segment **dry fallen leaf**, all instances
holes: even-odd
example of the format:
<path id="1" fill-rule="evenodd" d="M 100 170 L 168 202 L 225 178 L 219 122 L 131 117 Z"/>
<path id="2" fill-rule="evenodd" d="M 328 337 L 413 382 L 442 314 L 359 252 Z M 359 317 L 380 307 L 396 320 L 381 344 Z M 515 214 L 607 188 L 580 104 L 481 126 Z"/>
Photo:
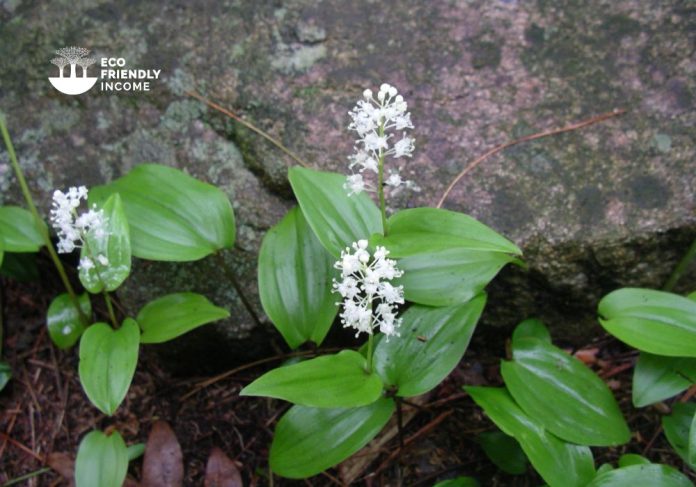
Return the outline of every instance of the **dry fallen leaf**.
<path id="1" fill-rule="evenodd" d="M 184 472 L 182 451 L 174 433 L 168 424 L 163 421 L 156 421 L 153 426 L 147 441 L 144 456 L 141 487 L 178 487 L 183 485 Z"/>
<path id="2" fill-rule="evenodd" d="M 207 463 L 204 487 L 243 487 L 240 473 L 234 461 L 228 458 L 221 449 L 215 447 L 212 451 Z"/>

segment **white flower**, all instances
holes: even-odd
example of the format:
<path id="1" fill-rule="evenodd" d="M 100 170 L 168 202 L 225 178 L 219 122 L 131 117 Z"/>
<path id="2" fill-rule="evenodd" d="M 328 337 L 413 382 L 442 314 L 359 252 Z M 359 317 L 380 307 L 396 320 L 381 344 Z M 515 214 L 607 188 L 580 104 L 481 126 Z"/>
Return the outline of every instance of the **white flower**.
<path id="1" fill-rule="evenodd" d="M 95 206 L 85 212 L 78 214 L 78 209 L 82 200 L 87 201 L 88 191 L 85 186 L 69 188 L 66 194 L 58 190 L 54 191 L 50 220 L 57 233 L 59 239 L 57 247 L 59 253 L 69 253 L 78 248 L 82 248 L 88 235 L 98 240 L 105 238 L 107 234 L 105 227 L 106 221 L 102 210 L 98 210 Z M 85 257 L 80 260 L 79 268 L 86 270 L 92 269 L 95 265 L 95 261 L 89 257 Z M 101 265 L 108 265 L 108 260 L 105 256 L 101 255 L 96 258 Z"/>
<path id="2" fill-rule="evenodd" d="M 67 336 L 68 335 L 72 332 L 72 328 L 71 325 L 66 325 L 62 328 L 61 332 L 62 334 Z"/>
<path id="3" fill-rule="evenodd" d="M 349 190 L 349 195 L 372 189 L 363 179 L 354 177 L 367 170 L 378 174 L 380 161 L 383 165 L 387 156 L 397 159 L 403 157 L 411 157 L 415 147 L 414 139 L 406 135 L 403 131 L 407 129 L 413 129 L 407 103 L 394 87 L 385 83 L 380 86 L 376 99 L 371 89 L 364 90 L 363 97 L 349 113 L 351 120 L 348 128 L 356 132 L 359 138 L 355 145 L 355 153 L 349 157 L 351 170 L 357 169 L 358 173 L 348 176 L 348 181 L 344 187 Z M 390 184 L 389 180 L 384 183 L 393 189 L 403 186 L 407 188 L 418 188 L 404 180 L 398 179 L 399 184 L 393 184 L 398 180 L 393 177 Z M 395 131 L 402 132 L 402 137 L 394 143 L 390 144 Z"/>
<path id="4" fill-rule="evenodd" d="M 396 317 L 397 306 L 404 303 L 403 286 L 394 286 L 387 281 L 403 276 L 403 272 L 396 267 L 396 261 L 387 258 L 389 251 L 383 247 L 377 247 L 373 255 L 369 253 L 367 240 L 360 240 L 352 244 L 352 248 L 347 248 L 341 254 L 341 259 L 333 266 L 341 271 L 341 282 L 334 279 L 333 290 L 343 297 L 343 310 L 340 315 L 343 326 L 356 329 L 356 335 L 362 332 L 373 334 L 376 328 L 387 336 L 399 335 L 398 330 L 402 320 Z"/>

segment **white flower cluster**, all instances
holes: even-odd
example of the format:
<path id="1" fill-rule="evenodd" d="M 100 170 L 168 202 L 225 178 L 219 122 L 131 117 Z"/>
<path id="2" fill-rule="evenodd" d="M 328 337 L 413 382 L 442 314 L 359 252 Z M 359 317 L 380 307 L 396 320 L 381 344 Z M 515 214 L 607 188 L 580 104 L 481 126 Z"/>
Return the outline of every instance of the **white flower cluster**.
<path id="1" fill-rule="evenodd" d="M 332 289 L 343 297 L 343 310 L 340 315 L 343 326 L 357 329 L 356 336 L 361 332 L 373 334 L 373 329 L 377 328 L 388 337 L 392 335 L 399 335 L 398 330 L 402 319 L 396 317 L 397 305 L 404 304 L 403 287 L 386 282 L 403 275 L 403 271 L 396 268 L 396 261 L 387 258 L 389 252 L 383 247 L 377 247 L 372 257 L 367 249 L 368 243 L 366 239 L 352 244 L 354 254 L 349 247 L 341 253 L 341 259 L 333 266 L 341 271 L 342 282 L 334 281 Z"/>
<path id="2" fill-rule="evenodd" d="M 366 89 L 363 93 L 364 99 L 359 101 L 349 114 L 352 120 L 348 128 L 358 133 L 359 138 L 356 142 L 355 153 L 349 157 L 351 170 L 357 168 L 358 172 L 348 176 L 347 181 L 344 185 L 351 195 L 367 190 L 375 190 L 364 178 L 363 174 L 366 170 L 378 174 L 379 170 L 379 160 L 383 161 L 387 155 L 394 158 L 411 157 L 414 147 L 414 139 L 402 132 L 401 137 L 395 143 L 391 140 L 395 134 L 390 132 L 402 131 L 413 128 L 410 115 L 407 111 L 407 104 L 394 86 L 383 83 L 374 99 L 372 90 Z M 397 170 L 392 169 L 383 183 L 394 191 L 402 186 L 418 191 L 419 189 L 413 182 L 402 179 Z"/>
<path id="3" fill-rule="evenodd" d="M 88 190 L 84 185 L 79 187 L 72 187 L 65 193 L 56 189 L 53 195 L 53 207 L 50 212 L 50 220 L 57 233 L 59 240 L 57 247 L 59 253 L 71 253 L 75 248 L 80 248 L 84 245 L 85 239 L 88 235 L 98 240 L 105 238 L 107 234 L 105 229 L 106 221 L 102 210 L 97 210 L 96 205 L 84 213 L 78 214 L 78 209 L 82 200 L 87 200 Z M 79 269 L 89 270 L 95 267 L 95 260 L 87 256 L 80 259 Z M 103 266 L 108 266 L 108 260 L 104 255 L 100 254 L 95 257 L 97 262 Z"/>

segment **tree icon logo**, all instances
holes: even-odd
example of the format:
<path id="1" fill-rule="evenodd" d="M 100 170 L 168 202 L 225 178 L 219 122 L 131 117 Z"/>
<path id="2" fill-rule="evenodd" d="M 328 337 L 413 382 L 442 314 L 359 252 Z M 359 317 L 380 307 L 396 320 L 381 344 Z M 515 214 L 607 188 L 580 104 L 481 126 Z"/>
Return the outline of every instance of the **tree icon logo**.
<path id="1" fill-rule="evenodd" d="M 72 95 L 78 95 L 84 93 L 93 87 L 97 83 L 98 77 L 88 77 L 87 68 L 96 62 L 96 59 L 88 57 L 90 51 L 85 48 L 72 46 L 59 49 L 55 52 L 59 56 L 49 61 L 59 69 L 59 77 L 48 77 L 54 88 L 65 94 Z M 64 71 L 69 64 L 70 68 L 69 77 L 66 77 Z M 81 77 L 77 73 L 77 66 L 81 67 Z"/>

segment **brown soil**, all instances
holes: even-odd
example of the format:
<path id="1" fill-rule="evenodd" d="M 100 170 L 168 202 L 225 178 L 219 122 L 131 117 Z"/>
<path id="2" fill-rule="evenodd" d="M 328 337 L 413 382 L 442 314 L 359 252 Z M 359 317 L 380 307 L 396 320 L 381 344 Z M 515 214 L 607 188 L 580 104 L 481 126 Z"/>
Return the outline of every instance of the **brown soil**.
<path id="1" fill-rule="evenodd" d="M 154 421 L 163 419 L 173 427 L 183 450 L 187 486 L 202 486 L 207 458 L 212 448 L 217 446 L 238 463 L 245 485 L 269 485 L 267 458 L 274 425 L 288 406 L 283 402 L 239 397 L 240 388 L 274 364 L 250 368 L 214 382 L 206 387 L 198 388 L 207 378 L 177 378 L 162 369 L 157 356 L 146 348 L 142 349 L 138 370 L 127 398 L 113 418 L 105 417 L 90 405 L 82 391 L 77 376 L 77 347 L 67 351 L 56 350 L 47 336 L 44 317 L 50 298 L 59 292 L 55 278 L 49 275 L 40 282 L 20 283 L 2 278 L 2 314 L 5 328 L 4 359 L 11 364 L 15 376 L 0 394 L 0 484 L 43 468 L 48 454 L 54 452 L 76 453 L 80 439 L 92 429 L 116 426 L 129 444 L 145 441 Z M 480 330 L 460 366 L 429 398 L 403 430 L 404 450 L 400 455 L 392 455 L 399 447 L 398 437 L 392 439 L 361 475 L 357 485 L 396 485 L 399 475 L 405 485 L 429 486 L 440 480 L 460 475 L 477 477 L 485 486 L 534 486 L 543 483 L 530 467 L 528 475 L 514 477 L 500 473 L 485 456 L 476 441 L 477 434 L 492 429 L 492 425 L 460 387 L 465 384 L 499 384 L 498 362 L 505 345 L 503 337 L 483 337 Z M 596 463 L 613 462 L 624 452 L 643 453 L 653 461 L 677 466 L 692 479 L 696 477 L 673 452 L 660 431 L 660 408 L 633 409 L 630 404 L 631 367 L 636 355 L 609 338 L 601 338 L 584 348 L 599 348 L 594 366 L 609 382 L 616 394 L 634 435 L 631 444 L 618 448 L 595 448 Z M 338 471 L 331 471 L 303 482 L 291 482 L 275 477 L 273 485 L 341 485 Z M 41 486 L 69 485 L 67 481 L 53 471 L 47 471 L 15 485 Z M 131 462 L 131 476 L 139 479 L 142 460 Z"/>

